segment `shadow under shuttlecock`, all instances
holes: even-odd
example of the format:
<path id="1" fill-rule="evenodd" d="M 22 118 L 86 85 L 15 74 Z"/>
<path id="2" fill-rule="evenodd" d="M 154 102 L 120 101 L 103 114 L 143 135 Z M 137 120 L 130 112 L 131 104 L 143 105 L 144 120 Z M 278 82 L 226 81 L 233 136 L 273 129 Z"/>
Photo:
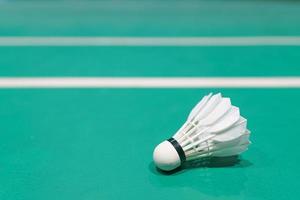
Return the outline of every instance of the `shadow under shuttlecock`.
<path id="1" fill-rule="evenodd" d="M 239 156 L 230 156 L 228 157 L 211 157 L 197 160 L 193 161 L 186 162 L 181 166 L 171 171 L 164 171 L 157 168 L 156 168 L 158 172 L 162 173 L 160 174 L 170 175 L 174 174 L 181 173 L 187 169 L 200 168 L 221 168 L 228 167 L 243 168 L 248 167 L 252 165 L 252 163 L 247 160 L 243 159 Z"/>
<path id="2" fill-rule="evenodd" d="M 227 157 L 212 157 L 194 161 L 187 162 L 183 164 L 182 168 L 193 168 L 206 167 L 211 168 L 226 167 L 241 166 L 241 167 L 245 165 L 245 166 L 249 164 L 249 162 L 243 162 L 246 160 L 242 160 L 239 156 L 231 156 Z"/>

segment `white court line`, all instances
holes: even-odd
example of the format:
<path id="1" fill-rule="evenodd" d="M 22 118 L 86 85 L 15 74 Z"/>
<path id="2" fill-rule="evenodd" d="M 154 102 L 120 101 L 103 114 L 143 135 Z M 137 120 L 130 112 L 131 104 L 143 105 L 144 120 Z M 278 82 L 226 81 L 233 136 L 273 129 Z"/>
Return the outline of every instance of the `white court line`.
<path id="1" fill-rule="evenodd" d="M 300 36 L 272 36 L 238 37 L 69 37 L 64 37 L 0 37 L 0 46 L 300 46 Z"/>
<path id="2" fill-rule="evenodd" d="M 0 78 L 0 88 L 300 88 L 300 77 L 243 77 L 215 77 L 205 78 L 197 77 L 199 78 L 179 77 L 174 78 L 154 77 L 150 78 L 142 77 L 87 77 L 60 77 L 52 78 L 48 77 L 22 78 L 11 77 L 9 78 Z"/>

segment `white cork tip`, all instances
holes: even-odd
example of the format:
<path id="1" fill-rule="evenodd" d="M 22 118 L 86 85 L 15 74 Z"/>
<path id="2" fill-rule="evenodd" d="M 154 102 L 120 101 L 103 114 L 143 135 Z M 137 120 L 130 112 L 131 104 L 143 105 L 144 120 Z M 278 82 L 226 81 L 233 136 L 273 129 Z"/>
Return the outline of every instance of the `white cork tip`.
<path id="1" fill-rule="evenodd" d="M 176 150 L 173 146 L 169 141 L 164 141 L 155 147 L 153 154 L 153 159 L 155 163 L 156 166 L 160 169 L 164 171 L 171 171 L 171 170 L 175 169 L 181 165 L 181 161 L 179 156 Z"/>

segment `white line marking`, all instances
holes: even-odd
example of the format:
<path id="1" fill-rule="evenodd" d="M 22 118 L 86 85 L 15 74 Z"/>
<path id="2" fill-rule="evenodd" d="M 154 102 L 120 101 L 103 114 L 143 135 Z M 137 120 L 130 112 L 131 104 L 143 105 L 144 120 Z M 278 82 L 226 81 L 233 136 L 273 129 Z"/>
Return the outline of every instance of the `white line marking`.
<path id="1" fill-rule="evenodd" d="M 256 36 L 254 37 L 0 37 L 0 46 L 300 46 L 300 36 Z"/>
<path id="2" fill-rule="evenodd" d="M 12 78 L 0 78 L 0 88 L 300 88 L 300 77 L 278 77 L 274 78 L 266 77 L 229 77 L 215 77 L 205 78 L 197 77 L 199 78 L 180 77 L 168 78 L 158 77 L 154 78 L 136 77 L 129 77 L 125 78 L 121 77 L 66 77 L 52 78 L 48 77 L 22 78 L 10 77 Z"/>

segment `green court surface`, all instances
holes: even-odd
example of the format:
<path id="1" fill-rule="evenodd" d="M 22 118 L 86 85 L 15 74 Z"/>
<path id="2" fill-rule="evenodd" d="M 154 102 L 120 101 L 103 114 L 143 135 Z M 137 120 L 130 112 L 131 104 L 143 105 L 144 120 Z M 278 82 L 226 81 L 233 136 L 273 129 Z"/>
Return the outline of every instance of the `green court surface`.
<path id="1" fill-rule="evenodd" d="M 40 76 L 140 76 L 146 77 L 157 76 L 218 76 L 300 76 L 300 46 L 288 47 L 274 46 L 276 47 L 0 47 L 0 56 L 1 54 L 0 65 L 5 67 L 0 70 L 0 76 L 25 76 L 29 77 Z"/>
<path id="2" fill-rule="evenodd" d="M 205 36 L 238 36 L 243 35 L 247 36 L 254 35 L 300 35 L 299 19 L 300 7 L 300 2 L 296 0 L 285 1 L 275 0 L 268 0 L 264 1 L 260 0 L 246 0 L 242 1 L 234 0 L 216 0 L 208 1 L 202 0 L 198 1 L 194 0 L 180 1 L 161 1 L 157 0 L 149 1 L 138 1 L 134 0 L 118 1 L 62 1 L 58 0 L 54 1 L 38 1 L 13 1 L 10 3 L 1 2 L 0 15 L 0 30 L 1 35 L 11 36 L 13 35 L 24 36 L 56 36 L 68 35 L 75 36 L 105 36 Z"/>
<path id="3" fill-rule="evenodd" d="M 0 200 L 47 200 L 156 199 L 257 200 L 287 200 L 299 198 L 300 135 L 298 126 L 300 113 L 300 88 L 139 88 L 101 88 L 0 88 Z M 184 2 L 136 1 L 121 2 L 117 1 L 0 1 L 0 36 L 152 36 L 176 37 L 185 36 L 300 36 L 300 1 L 252 1 L 188 1 Z M 173 47 L 159 46 L 154 47 L 136 46 L 38 46 L 0 46 L 0 78 L 17 77 L 181 77 L 300 77 L 300 46 L 195 46 Z M 171 136 L 185 120 L 191 108 L 208 92 L 219 92 L 232 99 L 232 104 L 240 107 L 242 116 L 248 119 L 252 144 L 247 152 L 243 153 L 238 162 L 229 166 L 208 165 L 185 169 L 172 174 L 162 174 L 156 169 L 152 160 L 152 151 L 157 144 Z"/>

